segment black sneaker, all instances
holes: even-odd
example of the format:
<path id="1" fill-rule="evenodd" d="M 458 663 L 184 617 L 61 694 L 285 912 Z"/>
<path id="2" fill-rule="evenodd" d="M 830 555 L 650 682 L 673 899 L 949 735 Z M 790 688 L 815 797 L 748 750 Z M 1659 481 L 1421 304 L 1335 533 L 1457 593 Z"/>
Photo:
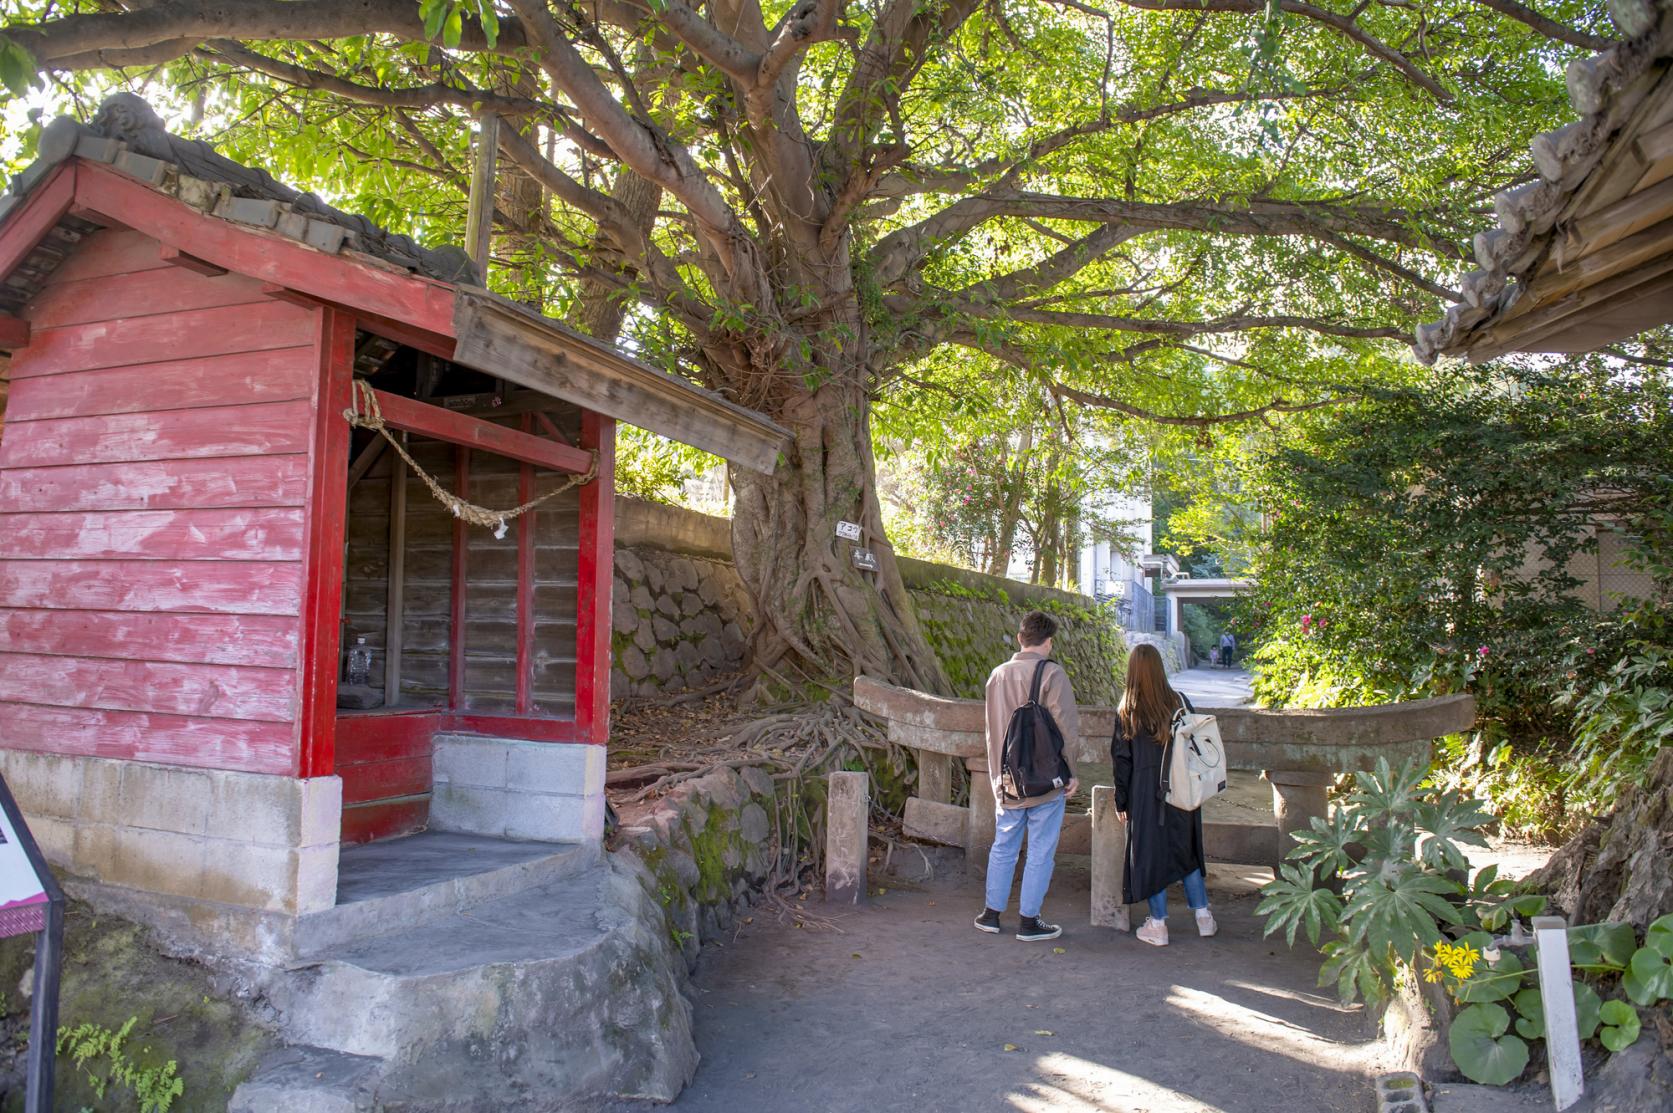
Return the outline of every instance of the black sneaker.
<path id="1" fill-rule="evenodd" d="M 1054 939 L 1061 935 L 1062 931 L 1061 926 L 1048 924 L 1037 917 L 1023 917 L 1016 935 L 1017 939 L 1027 941 L 1042 941 Z"/>
<path id="2" fill-rule="evenodd" d="M 987 907 L 982 914 L 975 919 L 974 926 L 980 931 L 993 934 L 999 934 L 1002 930 L 1000 919 L 1001 912 Z"/>

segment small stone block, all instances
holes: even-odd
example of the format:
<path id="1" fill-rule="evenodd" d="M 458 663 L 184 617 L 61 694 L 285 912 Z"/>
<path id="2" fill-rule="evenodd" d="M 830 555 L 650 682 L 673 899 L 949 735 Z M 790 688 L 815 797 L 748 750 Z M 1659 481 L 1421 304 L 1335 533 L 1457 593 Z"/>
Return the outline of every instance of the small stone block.
<path id="1" fill-rule="evenodd" d="M 282 213 L 277 222 L 276 229 L 279 234 L 291 239 L 301 239 L 306 235 L 309 219 L 303 215 L 290 210 Z"/>
<path id="2" fill-rule="evenodd" d="M 113 165 L 119 171 L 153 186 L 161 185 L 166 176 L 171 164 L 151 157 L 137 154 L 131 151 L 123 151 L 116 156 Z"/>
<path id="3" fill-rule="evenodd" d="M 177 181 L 177 196 L 184 202 L 201 211 L 210 211 L 217 207 L 228 193 L 224 185 L 193 177 L 182 175 Z"/>
<path id="4" fill-rule="evenodd" d="M 347 230 L 341 226 L 330 222 L 310 219 L 303 237 L 306 243 L 329 254 L 334 254 L 339 251 L 347 234 Z"/>
<path id="5" fill-rule="evenodd" d="M 89 135 L 81 135 L 73 152 L 77 157 L 103 163 L 111 163 L 126 149 L 126 145 L 120 140 L 108 137 Z"/>
<path id="6" fill-rule="evenodd" d="M 13 193 L 9 193 L 0 197 L 0 220 L 4 220 L 7 215 L 20 203 L 21 199 L 19 195 Z"/>
<path id="7" fill-rule="evenodd" d="M 277 223 L 280 213 L 280 205 L 276 201 L 228 196 L 214 211 L 214 215 L 228 220 L 260 227 L 273 228 Z"/>

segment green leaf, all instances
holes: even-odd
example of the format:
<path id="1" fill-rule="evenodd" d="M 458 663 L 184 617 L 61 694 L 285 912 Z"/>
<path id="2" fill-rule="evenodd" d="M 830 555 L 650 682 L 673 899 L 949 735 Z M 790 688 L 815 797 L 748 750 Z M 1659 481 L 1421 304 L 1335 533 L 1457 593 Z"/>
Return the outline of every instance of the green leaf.
<path id="1" fill-rule="evenodd" d="M 1568 929 L 1570 960 L 1576 966 L 1598 966 L 1603 965 L 1625 968 L 1636 948 L 1635 932 L 1630 924 L 1605 922 L 1572 927 Z"/>
<path id="2" fill-rule="evenodd" d="M 1513 1004 L 1519 1016 L 1515 1023 L 1517 1033 L 1529 1040 L 1545 1038 L 1545 1026 L 1542 992 L 1536 987 L 1525 987 L 1516 993 L 1513 999 Z"/>
<path id="3" fill-rule="evenodd" d="M 1673 959 L 1673 913 L 1658 918 L 1649 925 L 1646 934 L 1646 946 L 1653 948 L 1665 956 Z"/>
<path id="4" fill-rule="evenodd" d="M 1281 930 L 1285 931 L 1286 942 L 1293 947 L 1298 929 L 1304 928 L 1310 943 L 1317 947 L 1321 933 L 1334 934 L 1339 927 L 1342 905 L 1340 899 L 1328 887 L 1314 887 L 1312 872 L 1292 863 L 1284 863 L 1280 868 L 1279 877 L 1262 888 L 1263 899 L 1256 912 L 1269 918 L 1262 936 L 1269 936 Z"/>
<path id="5" fill-rule="evenodd" d="M 1507 1034 L 1509 1015 L 1499 1004 L 1474 1004 L 1460 1011 L 1448 1031 L 1448 1044 L 1455 1064 L 1472 1081 L 1490 1085 L 1505 1085 L 1519 1077 L 1528 1064 L 1528 1044 L 1518 1036 Z"/>
<path id="6" fill-rule="evenodd" d="M 441 32 L 443 24 L 447 17 L 451 7 L 450 0 L 423 0 L 420 6 L 420 14 L 424 21 L 424 32 L 427 40 L 435 40 Z"/>
<path id="7" fill-rule="evenodd" d="M 1655 945 L 1646 945 L 1633 954 L 1623 979 L 1623 987 L 1630 998 L 1639 1005 L 1648 1006 L 1662 999 L 1673 998 L 1673 958 L 1659 948 L 1672 942 L 1664 938 L 1651 940 Z"/>
<path id="8" fill-rule="evenodd" d="M 1641 1021 L 1636 1009 L 1626 1002 L 1618 1000 L 1611 1000 L 1602 1004 L 1600 1015 L 1604 1027 L 1598 1033 L 1599 1040 L 1609 1051 L 1618 1053 L 1635 1043 L 1641 1031 Z"/>
<path id="9" fill-rule="evenodd" d="M 22 97 L 28 94 L 36 79 L 37 69 L 34 58 L 27 49 L 7 38 L 0 36 L 0 83 L 14 96 Z"/>
<path id="10" fill-rule="evenodd" d="M 1455 995 L 1460 1002 L 1481 1003 L 1508 1000 L 1519 992 L 1527 969 L 1516 954 L 1507 949 L 1501 951 L 1497 962 L 1489 966 L 1484 960 L 1469 979 L 1460 984 Z"/>
<path id="11" fill-rule="evenodd" d="M 447 15 L 443 26 L 442 37 L 443 44 L 450 49 L 456 49 L 459 45 L 462 35 L 462 20 L 463 16 L 462 7 L 452 6 Z"/>

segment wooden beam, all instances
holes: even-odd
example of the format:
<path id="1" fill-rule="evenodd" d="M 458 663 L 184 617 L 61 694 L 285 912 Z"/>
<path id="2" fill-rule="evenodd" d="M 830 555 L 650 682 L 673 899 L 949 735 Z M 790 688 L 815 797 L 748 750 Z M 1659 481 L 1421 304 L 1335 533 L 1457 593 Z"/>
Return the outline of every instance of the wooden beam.
<path id="1" fill-rule="evenodd" d="M 351 491 L 366 475 L 381 457 L 387 447 L 388 442 L 382 436 L 375 436 L 354 460 L 349 469 L 347 487 Z"/>
<path id="2" fill-rule="evenodd" d="M 407 507 L 407 466 L 398 454 L 393 457 L 390 481 L 388 543 L 389 548 L 386 614 L 384 706 L 393 707 L 400 704 L 404 624 L 404 595 Z"/>
<path id="3" fill-rule="evenodd" d="M 209 262 L 187 253 L 175 247 L 163 245 L 159 253 L 164 262 L 198 274 L 210 277 L 219 277 L 228 273 L 225 268 Z"/>
<path id="4" fill-rule="evenodd" d="M 454 361 L 708 451 L 756 471 L 771 473 L 790 434 L 762 415 L 622 355 L 613 348 L 563 328 L 560 324 L 482 290 L 456 290 Z"/>
<path id="5" fill-rule="evenodd" d="M 100 163 L 76 163 L 73 190 L 76 208 L 92 216 L 138 229 L 170 246 L 186 249 L 205 262 L 327 302 L 400 322 L 444 336 L 452 333 L 453 287 L 445 283 L 365 264 L 326 253 L 278 235 L 212 217 L 172 197 L 152 189 Z"/>
<path id="6" fill-rule="evenodd" d="M 1557 270 L 1566 269 L 1577 260 L 1591 255 L 1647 228 L 1673 217 L 1673 179 L 1668 179 L 1626 197 L 1612 205 L 1581 217 L 1571 224 L 1552 253 Z"/>
<path id="7" fill-rule="evenodd" d="M 454 519 L 452 535 L 452 579 L 450 595 L 449 654 L 449 707 L 455 711 L 463 710 L 465 690 L 465 652 L 466 596 L 468 588 L 468 527 L 462 519 Z M 455 493 L 461 498 L 469 499 L 470 450 L 459 445 L 455 450 Z"/>
<path id="8" fill-rule="evenodd" d="M 380 391 L 374 391 L 386 426 L 454 444 L 485 451 L 550 469 L 574 473 L 585 473 L 591 465 L 591 457 L 587 452 L 440 407 Z"/>
<path id="9" fill-rule="evenodd" d="M 62 164 L 33 189 L 17 210 L 9 214 L 0 232 L 0 279 L 4 279 L 23 262 L 70 209 L 76 197 L 79 165 L 73 160 Z"/>
<path id="10" fill-rule="evenodd" d="M 571 443 L 569 438 L 564 435 L 551 420 L 546 413 L 536 410 L 535 415 L 547 436 L 562 443 L 567 444 Z"/>
<path id="11" fill-rule="evenodd" d="M 580 489 L 575 707 L 575 721 L 581 741 L 602 745 L 608 741 L 612 660 L 612 596 L 614 549 L 614 420 L 590 410 L 582 414 L 581 447 L 597 451 L 598 478 Z"/>
<path id="12" fill-rule="evenodd" d="M 1633 271 L 1593 285 L 1516 317 L 1510 318 L 1483 332 L 1464 354 L 1471 363 L 1479 363 L 1497 358 L 1509 352 L 1523 350 L 1524 346 L 1567 326 L 1575 316 L 1627 294 L 1645 283 L 1659 280 L 1673 270 L 1673 253 L 1662 259 Z"/>
<path id="13" fill-rule="evenodd" d="M 1536 310 L 1548 302 L 1630 271 L 1667 253 L 1673 242 L 1673 220 L 1664 220 L 1585 257 L 1562 270 L 1542 275 L 1534 280 L 1521 300 L 1530 308 L 1524 312 Z"/>
<path id="14" fill-rule="evenodd" d="M 1518 334 L 1512 350 L 1530 352 L 1577 353 L 1592 351 L 1673 321 L 1673 273 L 1663 273 L 1657 278 L 1639 283 L 1597 305 L 1588 312 L 1569 314 L 1545 327 Z M 1640 277 L 1643 272 L 1633 272 L 1633 277 Z"/>
<path id="15" fill-rule="evenodd" d="M 0 313 L 0 350 L 11 351 L 27 347 L 30 341 L 31 329 L 30 322 L 10 314 Z"/>
<path id="16" fill-rule="evenodd" d="M 353 317 L 333 310 L 319 312 L 318 350 L 321 380 L 312 453 L 312 489 L 310 497 L 301 666 L 297 671 L 301 690 L 299 776 L 306 778 L 332 775 L 335 769 L 336 694 L 339 677 L 347 486 L 343 479 L 347 469 L 352 432 L 340 416 L 351 400 L 354 339 Z"/>
<path id="17" fill-rule="evenodd" d="M 1673 121 L 1640 135 L 1636 140 L 1634 149 L 1641 161 L 1647 166 L 1651 166 L 1665 159 L 1673 158 Z"/>

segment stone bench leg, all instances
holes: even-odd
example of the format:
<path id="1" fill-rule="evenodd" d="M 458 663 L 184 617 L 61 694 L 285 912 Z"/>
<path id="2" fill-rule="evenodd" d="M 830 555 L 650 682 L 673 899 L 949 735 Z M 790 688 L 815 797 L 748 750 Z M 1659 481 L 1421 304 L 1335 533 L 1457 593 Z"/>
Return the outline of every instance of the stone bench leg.
<path id="1" fill-rule="evenodd" d="M 1272 786 L 1275 813 L 1279 834 L 1278 861 L 1272 864 L 1276 875 L 1278 865 L 1295 845 L 1291 837 L 1295 832 L 1309 830 L 1313 817 L 1328 818 L 1328 790 L 1335 780 L 1334 773 L 1303 771 L 1268 771 L 1263 774 Z"/>
<path id="2" fill-rule="evenodd" d="M 918 772 L 918 781 L 915 795 L 922 799 L 936 803 L 952 804 L 952 790 L 953 758 L 949 755 L 921 750 L 917 752 Z"/>
<path id="3" fill-rule="evenodd" d="M 969 825 L 966 846 L 966 866 L 985 875 L 989 854 L 995 839 L 997 804 L 984 757 L 965 759 L 970 775 Z"/>
<path id="4" fill-rule="evenodd" d="M 1113 787 L 1100 785 L 1092 788 L 1091 833 L 1091 898 L 1090 921 L 1093 926 L 1111 927 L 1123 932 L 1131 929 L 1132 907 L 1122 901 L 1127 848 L 1127 827 L 1117 817 Z"/>

